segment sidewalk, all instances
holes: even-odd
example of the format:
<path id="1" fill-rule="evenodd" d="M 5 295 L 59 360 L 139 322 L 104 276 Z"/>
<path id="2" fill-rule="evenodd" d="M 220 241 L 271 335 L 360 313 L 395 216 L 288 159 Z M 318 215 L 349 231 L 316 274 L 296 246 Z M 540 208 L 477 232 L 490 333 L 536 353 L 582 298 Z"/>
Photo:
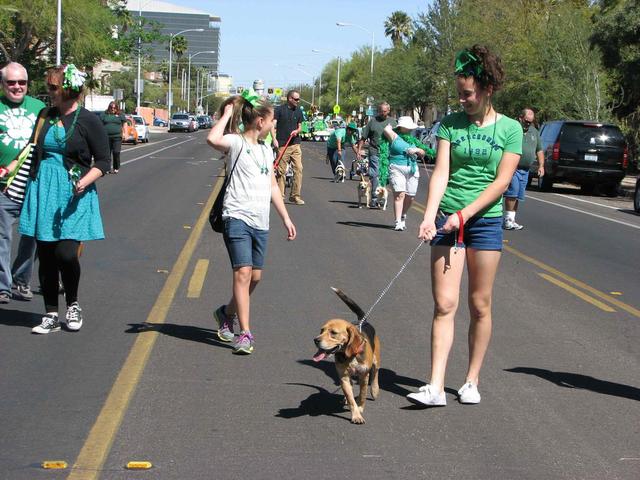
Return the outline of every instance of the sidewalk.
<path id="1" fill-rule="evenodd" d="M 622 195 L 626 197 L 631 197 L 634 195 L 637 178 L 636 174 L 631 175 L 626 175 L 621 182 L 620 189 Z"/>

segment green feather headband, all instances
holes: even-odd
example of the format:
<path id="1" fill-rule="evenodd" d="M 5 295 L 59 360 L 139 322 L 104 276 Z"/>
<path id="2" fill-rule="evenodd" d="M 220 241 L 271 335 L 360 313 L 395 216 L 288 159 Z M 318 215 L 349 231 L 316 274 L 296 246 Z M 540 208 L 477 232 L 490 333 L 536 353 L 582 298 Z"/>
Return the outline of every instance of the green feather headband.
<path id="1" fill-rule="evenodd" d="M 83 85 L 84 85 L 87 74 L 78 70 L 74 64 L 69 64 L 63 69 L 64 77 L 62 87 L 65 89 L 71 89 L 77 92 L 79 92 Z"/>
<path id="2" fill-rule="evenodd" d="M 472 76 L 479 78 L 484 71 L 482 61 L 474 54 L 467 50 L 463 50 L 457 53 L 455 61 L 455 74 L 467 77 Z"/>

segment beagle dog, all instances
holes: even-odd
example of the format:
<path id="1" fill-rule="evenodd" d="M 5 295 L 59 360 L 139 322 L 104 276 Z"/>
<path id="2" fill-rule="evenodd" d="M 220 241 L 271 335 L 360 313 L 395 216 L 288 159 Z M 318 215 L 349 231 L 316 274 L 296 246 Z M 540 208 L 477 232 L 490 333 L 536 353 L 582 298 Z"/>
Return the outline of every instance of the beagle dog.
<path id="1" fill-rule="evenodd" d="M 317 363 L 333 353 L 336 367 L 345 399 L 345 403 L 349 406 L 351 413 L 351 422 L 355 424 L 365 424 L 363 414 L 369 383 L 371 387 L 371 395 L 374 400 L 379 396 L 378 373 L 380 366 L 380 342 L 372 325 L 365 322 L 360 332 L 358 326 L 342 319 L 331 319 L 326 322 L 321 329 L 321 333 L 313 340 L 319 351 L 312 357 Z M 364 317 L 364 313 L 360 307 L 340 290 L 332 287 L 333 290 L 357 316 L 360 321 Z M 351 377 L 357 377 L 360 388 L 357 400 L 355 399 L 351 382 Z"/>
<path id="2" fill-rule="evenodd" d="M 371 199 L 371 183 L 367 176 L 362 175 L 358 184 L 358 208 L 363 208 L 363 205 L 367 207 L 370 205 Z"/>
<path id="3" fill-rule="evenodd" d="M 342 161 L 338 160 L 338 162 L 334 172 L 334 182 L 337 183 L 344 183 L 346 175 L 346 170 L 344 165 Z"/>
<path id="4" fill-rule="evenodd" d="M 377 200 L 378 207 L 383 210 L 386 210 L 388 198 L 388 191 L 386 187 L 382 186 L 378 186 L 375 192 L 375 196 Z"/>

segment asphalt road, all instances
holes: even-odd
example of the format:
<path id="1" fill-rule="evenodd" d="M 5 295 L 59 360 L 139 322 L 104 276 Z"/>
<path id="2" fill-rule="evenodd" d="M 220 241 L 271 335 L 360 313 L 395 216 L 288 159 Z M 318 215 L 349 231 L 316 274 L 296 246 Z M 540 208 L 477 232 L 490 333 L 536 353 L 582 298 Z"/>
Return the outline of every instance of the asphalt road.
<path id="1" fill-rule="evenodd" d="M 428 246 L 422 248 L 370 316 L 382 341 L 381 395 L 366 405 L 364 426 L 350 425 L 331 361 L 313 362 L 313 339 L 326 319 L 337 316 L 353 320 L 353 315 L 328 287 L 337 285 L 367 310 L 417 245 L 416 230 L 424 203 L 425 177 L 404 233 L 391 231 L 392 213 L 356 208 L 356 182 L 331 183 L 321 144 L 304 143 L 304 206 L 288 206 L 300 236 L 290 243 L 274 212 L 264 278 L 252 299 L 252 329 L 257 341 L 253 356 L 232 356 L 229 346 L 216 340 L 212 311 L 229 297 L 231 272 L 221 236 L 209 231 L 205 216 L 222 163 L 204 141 L 206 132 L 191 134 L 155 134 L 150 144 L 124 148 L 121 173 L 103 178 L 98 185 L 107 239 L 85 245 L 80 296 L 86 319 L 82 331 L 36 336 L 29 333 L 42 314 L 42 299 L 12 303 L 0 310 L 0 477 L 4 479 L 136 479 L 287 478 L 632 479 L 640 478 L 640 217 L 632 213 L 630 200 L 584 196 L 569 186 L 548 194 L 531 190 L 517 220 L 527 228 L 505 234 L 505 247 L 494 295 L 494 335 L 481 377 L 482 404 L 474 406 L 459 405 L 454 394 L 464 381 L 468 319 L 464 287 L 447 379 L 447 408 L 417 409 L 403 397 L 425 382 L 432 303 L 428 271 Z M 57 472 L 39 467 L 44 460 L 65 460 L 70 467 Z M 123 468 L 131 460 L 151 461 L 152 470 L 135 472 Z"/>

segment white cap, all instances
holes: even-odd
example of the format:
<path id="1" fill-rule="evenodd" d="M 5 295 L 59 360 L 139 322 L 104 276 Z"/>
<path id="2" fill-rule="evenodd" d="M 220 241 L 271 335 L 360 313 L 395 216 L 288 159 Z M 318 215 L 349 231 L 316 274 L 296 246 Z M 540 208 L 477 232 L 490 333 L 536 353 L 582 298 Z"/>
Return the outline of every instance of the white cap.
<path id="1" fill-rule="evenodd" d="M 413 130 L 417 128 L 418 126 L 413 120 L 410 116 L 402 116 L 398 118 L 397 127 L 401 127 L 406 129 Z"/>

